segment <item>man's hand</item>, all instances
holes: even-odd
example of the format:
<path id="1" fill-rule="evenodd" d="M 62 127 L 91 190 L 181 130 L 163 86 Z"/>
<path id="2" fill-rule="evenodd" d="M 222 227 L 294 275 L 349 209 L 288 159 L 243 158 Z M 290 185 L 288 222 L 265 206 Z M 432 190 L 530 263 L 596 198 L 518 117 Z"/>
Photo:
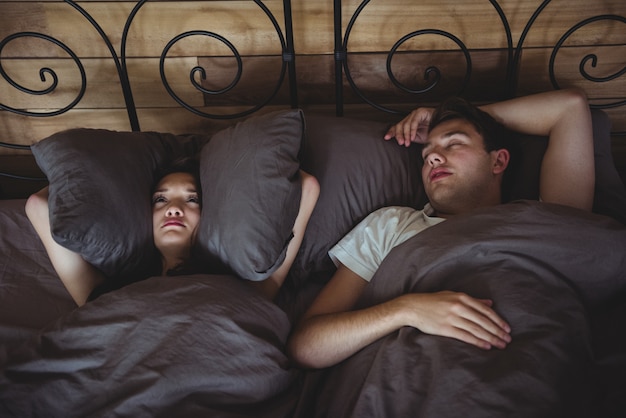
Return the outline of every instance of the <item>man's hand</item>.
<path id="1" fill-rule="evenodd" d="M 473 298 L 467 294 L 448 291 L 433 293 L 414 293 L 401 296 L 397 299 L 404 306 L 400 309 L 406 314 L 406 324 L 416 328 L 425 333 L 453 338 L 483 349 L 490 349 L 494 347 L 502 349 L 511 342 L 510 327 L 491 307 L 493 303 L 491 300 Z"/>
<path id="2" fill-rule="evenodd" d="M 399 145 L 409 146 L 414 142 L 424 144 L 427 140 L 428 129 L 434 109 L 435 108 L 421 107 L 414 110 L 398 123 L 390 128 L 384 137 L 385 140 L 390 140 L 391 138 L 395 138 Z"/>
<path id="3" fill-rule="evenodd" d="M 453 338 L 484 349 L 503 348 L 511 342 L 510 327 L 492 308 L 492 300 L 477 299 L 463 293 L 445 291 L 434 293 L 417 293 L 405 294 L 383 303 L 359 310 L 352 310 L 368 283 L 355 273 L 343 265 L 339 265 L 337 272 L 316 298 L 290 336 L 287 347 L 290 358 L 299 366 L 309 368 L 323 368 L 337 364 L 373 342 L 405 326 L 411 326 L 425 333 Z"/>

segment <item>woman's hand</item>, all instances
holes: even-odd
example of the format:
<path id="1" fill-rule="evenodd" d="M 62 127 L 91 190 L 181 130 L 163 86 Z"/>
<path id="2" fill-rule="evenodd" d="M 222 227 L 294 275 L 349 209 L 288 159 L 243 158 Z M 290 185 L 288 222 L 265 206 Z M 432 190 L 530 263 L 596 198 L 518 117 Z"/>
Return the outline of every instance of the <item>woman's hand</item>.
<path id="1" fill-rule="evenodd" d="M 391 138 L 395 138 L 399 145 L 409 146 L 414 142 L 423 144 L 427 142 L 428 130 L 433 112 L 435 108 L 421 107 L 416 109 L 395 125 L 390 128 L 384 137 L 385 140 L 390 140 Z"/>

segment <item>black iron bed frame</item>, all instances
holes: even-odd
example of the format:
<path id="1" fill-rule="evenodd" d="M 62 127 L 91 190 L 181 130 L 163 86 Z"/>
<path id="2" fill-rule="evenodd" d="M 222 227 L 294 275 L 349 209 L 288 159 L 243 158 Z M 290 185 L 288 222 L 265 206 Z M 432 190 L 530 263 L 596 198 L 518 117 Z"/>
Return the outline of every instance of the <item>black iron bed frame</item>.
<path id="1" fill-rule="evenodd" d="M 211 119 L 234 119 L 247 116 L 266 106 L 276 95 L 283 84 L 288 82 L 289 104 L 293 109 L 299 106 L 296 79 L 295 52 L 293 36 L 291 0 L 283 0 L 284 16 L 284 31 L 269 9 L 259 0 L 252 0 L 267 16 L 275 28 L 282 51 L 282 64 L 277 84 L 269 96 L 258 104 L 242 112 L 226 115 L 206 113 L 190 105 L 180 98 L 169 84 L 164 71 L 164 62 L 171 47 L 183 38 L 194 36 L 207 36 L 218 40 L 228 47 L 237 61 L 237 71 L 231 85 L 219 90 L 208 90 L 196 80 L 206 76 L 204 68 L 196 66 L 190 72 L 189 79 L 193 86 L 206 95 L 214 96 L 225 94 L 237 85 L 242 71 L 242 58 L 236 48 L 222 35 L 206 30 L 197 30 L 181 33 L 168 42 L 161 54 L 159 68 L 162 82 L 169 95 L 182 107 L 199 116 Z M 352 77 L 349 59 L 349 42 L 354 24 L 371 0 L 363 0 L 354 12 L 345 28 L 342 22 L 342 1 L 334 0 L 334 24 L 335 100 L 337 117 L 344 115 L 344 76 L 351 89 L 362 101 L 383 112 L 401 114 L 405 112 L 381 105 L 367 96 Z M 0 110 L 31 117 L 53 117 L 64 113 L 73 108 L 81 101 L 87 86 L 85 71 L 80 59 L 67 45 L 52 36 L 36 32 L 19 32 L 10 35 L 0 41 L 0 73 L 5 81 L 12 87 L 30 95 L 39 96 L 49 94 L 57 88 L 59 78 L 54 70 L 46 67 L 39 70 L 41 81 L 49 85 L 41 90 L 30 89 L 14 81 L 2 67 L 2 49 L 15 39 L 26 37 L 36 37 L 52 43 L 63 49 L 73 60 L 81 74 L 81 87 L 75 99 L 67 106 L 50 112 L 38 113 L 12 107 L 0 101 Z M 114 60 L 132 131 L 140 131 L 140 125 L 128 75 L 126 50 L 129 31 L 137 14 L 149 0 L 139 0 L 126 20 L 122 36 L 119 56 L 105 32 L 89 13 L 74 1 L 64 0 L 67 4 L 79 12 L 98 32 Z M 387 54 L 387 75 L 393 84 L 402 91 L 417 97 L 431 90 L 441 81 L 441 70 L 435 66 L 428 67 L 425 77 L 429 82 L 425 88 L 412 89 L 398 81 L 392 71 L 391 62 L 401 45 L 410 39 L 426 34 L 442 36 L 455 42 L 465 58 L 466 71 L 459 95 L 470 80 L 472 72 L 472 53 L 460 39 L 450 32 L 428 28 L 414 31 L 400 38 Z M 524 42 L 535 21 L 551 0 L 543 1 L 526 24 L 518 42 L 514 44 L 510 25 L 497 0 L 489 0 L 499 17 L 507 38 L 506 87 L 503 98 L 515 96 L 519 74 L 519 65 Z M 559 89 L 554 67 L 555 58 L 566 40 L 575 32 L 585 26 L 598 21 L 616 21 L 626 24 L 625 16 L 603 14 L 584 19 L 566 31 L 552 49 L 549 66 L 550 80 L 554 89 Z M 592 77 L 586 69 L 589 65 L 595 67 L 599 58 L 593 54 L 588 54 L 579 62 L 579 72 L 586 80 L 602 83 L 622 77 L 626 72 L 626 63 L 620 71 L 604 77 Z M 612 108 L 626 105 L 626 99 L 615 102 L 592 106 L 596 108 Z M 29 146 L 0 141 L 0 147 L 29 150 Z M 0 172 L 0 176 L 10 177 L 15 179 L 41 181 L 45 179 L 20 176 Z M 615 132 L 617 136 L 626 132 Z"/>
<path id="2" fill-rule="evenodd" d="M 352 78 L 348 58 L 348 45 L 351 33 L 355 23 L 363 11 L 371 1 L 363 0 L 352 15 L 344 32 L 342 22 L 342 0 L 334 0 L 335 59 L 336 115 L 342 115 L 344 106 L 342 81 L 344 76 L 352 89 L 362 101 L 383 112 L 398 114 L 405 112 L 383 106 L 367 97 Z M 462 85 L 458 92 L 460 96 L 469 83 L 472 72 L 472 63 L 471 52 L 460 38 L 449 32 L 432 28 L 418 29 L 404 36 L 396 42 L 387 55 L 386 63 L 387 75 L 393 84 L 401 91 L 417 96 L 428 92 L 437 86 L 441 78 L 440 69 L 435 66 L 428 67 L 423 79 L 430 81 L 426 87 L 414 89 L 402 84 L 394 75 L 391 66 L 392 59 L 402 44 L 413 38 L 424 35 L 436 35 L 448 38 L 457 44 L 465 58 L 466 70 Z M 497 0 L 488 0 L 499 16 L 507 41 L 507 53 L 505 90 L 500 99 L 512 98 L 516 95 L 522 49 L 527 36 L 536 20 L 552 0 L 545 0 L 538 6 L 525 26 L 516 45 L 514 45 L 511 28 L 506 15 Z M 555 60 L 559 51 L 570 36 L 585 26 L 600 21 L 616 21 L 626 24 L 626 16 L 604 14 L 586 18 L 567 30 L 553 47 L 548 68 L 551 84 L 554 89 L 561 89 L 555 74 Z M 594 54 L 588 54 L 580 60 L 579 71 L 582 77 L 589 81 L 603 83 L 617 79 L 626 73 L 626 59 L 622 70 L 604 77 L 594 77 L 585 70 L 588 64 L 595 68 L 599 58 Z M 616 102 L 593 106 L 594 108 L 605 109 L 626 105 L 626 100 L 621 100 Z"/>

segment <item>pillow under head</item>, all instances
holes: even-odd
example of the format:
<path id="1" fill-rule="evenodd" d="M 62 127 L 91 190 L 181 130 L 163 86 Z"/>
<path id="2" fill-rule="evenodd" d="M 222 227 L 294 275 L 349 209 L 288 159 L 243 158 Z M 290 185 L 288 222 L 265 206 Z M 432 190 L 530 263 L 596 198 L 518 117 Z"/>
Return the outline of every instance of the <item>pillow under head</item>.
<path id="1" fill-rule="evenodd" d="M 290 273 L 290 279 L 297 287 L 313 274 L 327 274 L 335 269 L 327 251 L 368 214 L 381 207 L 392 205 L 411 206 L 421 209 L 425 201 L 421 177 L 422 160 L 419 147 L 403 147 L 392 141 L 382 140 L 390 124 L 384 122 L 338 117 L 312 113 L 306 115 L 306 138 L 301 159 L 302 168 L 316 177 L 320 185 L 320 195 L 308 225 L 301 248 Z"/>

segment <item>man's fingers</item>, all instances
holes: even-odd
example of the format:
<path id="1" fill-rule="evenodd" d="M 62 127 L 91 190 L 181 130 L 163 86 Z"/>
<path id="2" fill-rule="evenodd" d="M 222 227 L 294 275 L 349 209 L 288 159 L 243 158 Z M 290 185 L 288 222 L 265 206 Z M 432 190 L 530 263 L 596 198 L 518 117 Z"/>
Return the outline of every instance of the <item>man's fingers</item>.
<path id="1" fill-rule="evenodd" d="M 500 329 L 509 334 L 511 331 L 510 325 L 505 321 L 492 309 L 493 301 L 488 299 L 476 299 L 466 296 L 464 299 L 464 303 L 470 308 L 476 311 L 478 315 L 474 318 L 487 318 L 489 322 L 481 321 L 484 326 L 489 323 L 494 324 Z"/>
<path id="2" fill-rule="evenodd" d="M 500 331 L 496 331 L 494 333 L 476 322 L 463 318 L 459 318 L 458 324 L 454 324 L 455 331 L 453 337 L 465 342 L 484 349 L 489 349 L 493 347 L 504 349 L 510 341 L 510 336 L 507 334 Z"/>

